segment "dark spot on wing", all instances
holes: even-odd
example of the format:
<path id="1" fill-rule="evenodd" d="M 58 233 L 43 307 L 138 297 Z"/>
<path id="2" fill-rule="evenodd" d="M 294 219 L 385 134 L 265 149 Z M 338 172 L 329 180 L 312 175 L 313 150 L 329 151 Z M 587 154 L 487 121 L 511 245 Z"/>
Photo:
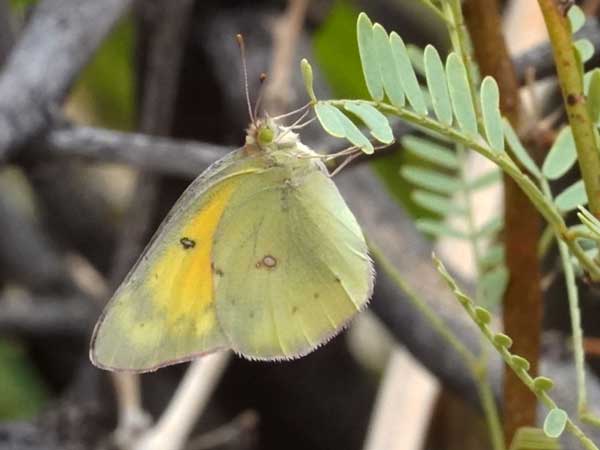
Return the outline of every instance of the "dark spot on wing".
<path id="1" fill-rule="evenodd" d="M 267 268 L 268 269 L 272 269 L 276 267 L 278 261 L 277 260 L 274 256 L 270 255 L 265 255 L 262 259 L 262 260 L 256 263 L 256 267 L 259 268 L 263 266 Z"/>
<path id="2" fill-rule="evenodd" d="M 341 279 L 340 278 L 336 276 L 334 280 L 336 281 L 334 282 L 341 283 Z"/>
<path id="3" fill-rule="evenodd" d="M 320 294 L 318 293 L 314 293 L 313 296 L 314 299 L 318 299 L 320 296 Z"/>
<path id="4" fill-rule="evenodd" d="M 296 314 L 299 308 L 297 306 L 293 306 L 291 312 L 292 314 Z"/>
<path id="5" fill-rule="evenodd" d="M 188 250 L 194 248 L 196 244 L 197 243 L 193 240 L 187 237 L 182 237 L 180 240 L 180 242 L 184 250 Z"/>

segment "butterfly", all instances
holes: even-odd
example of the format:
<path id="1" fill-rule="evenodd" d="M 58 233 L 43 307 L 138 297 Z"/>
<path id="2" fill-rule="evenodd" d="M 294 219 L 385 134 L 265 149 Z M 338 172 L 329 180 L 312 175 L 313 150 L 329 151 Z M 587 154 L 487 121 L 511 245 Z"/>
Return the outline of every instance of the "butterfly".
<path id="1" fill-rule="evenodd" d="M 102 369 L 146 372 L 222 349 L 229 349 L 246 358 L 258 360 L 294 359 L 307 354 L 337 334 L 366 305 L 373 291 L 374 271 L 363 233 L 331 178 L 319 155 L 302 143 L 292 128 L 280 125 L 274 118 L 252 119 L 244 145 L 211 165 L 185 191 L 164 220 L 153 238 L 105 308 L 94 330 L 90 351 L 91 362 Z"/>

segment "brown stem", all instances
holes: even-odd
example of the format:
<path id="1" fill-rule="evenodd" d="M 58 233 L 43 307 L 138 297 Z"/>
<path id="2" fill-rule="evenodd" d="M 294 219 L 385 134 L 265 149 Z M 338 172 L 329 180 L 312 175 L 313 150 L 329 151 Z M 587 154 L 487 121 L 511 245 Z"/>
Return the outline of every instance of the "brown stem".
<path id="1" fill-rule="evenodd" d="M 504 178 L 506 264 L 510 274 L 510 281 L 503 300 L 504 331 L 514 339 L 514 352 L 527 358 L 531 363 L 531 373 L 535 377 L 539 356 L 542 303 L 539 268 L 536 249 L 540 234 L 540 218 L 535 208 L 511 178 Z M 473 39 L 475 55 L 483 74 L 492 76 L 497 80 L 501 94 L 501 111 L 518 130 L 521 112 L 517 77 L 502 34 L 501 19 L 497 0 L 468 0 L 465 4 L 465 15 L 468 27 Z M 505 372 L 504 387 L 504 429 L 506 442 L 510 442 L 514 433 L 521 426 L 535 426 L 536 400 L 529 390 L 509 369 Z"/>

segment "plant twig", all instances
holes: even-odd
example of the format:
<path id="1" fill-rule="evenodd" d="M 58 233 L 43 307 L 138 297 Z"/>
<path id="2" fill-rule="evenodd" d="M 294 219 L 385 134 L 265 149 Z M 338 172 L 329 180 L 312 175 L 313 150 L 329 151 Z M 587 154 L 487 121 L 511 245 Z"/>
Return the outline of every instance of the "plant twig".
<path id="1" fill-rule="evenodd" d="M 595 217 L 600 218 L 600 153 L 598 147 L 597 132 L 591 119 L 583 89 L 583 79 L 579 69 L 580 63 L 577 58 L 567 17 L 555 0 L 538 0 L 546 24 L 553 49 L 554 59 L 568 119 L 572 129 L 578 156 L 578 160 L 588 199 L 590 211 Z"/>
<path id="2" fill-rule="evenodd" d="M 540 284 L 541 277 L 537 254 L 537 244 L 540 238 L 540 217 L 535 207 L 512 178 L 504 175 L 504 232 L 505 260 L 509 275 L 509 283 L 505 292 L 502 305 L 504 330 L 514 338 L 514 348 L 531 362 L 531 373 L 537 375 L 542 325 L 542 294 Z M 475 56 L 483 75 L 491 75 L 496 79 L 500 92 L 500 110 L 515 129 L 520 129 L 521 105 L 516 75 L 502 31 L 500 10 L 497 0 L 469 0 L 464 4 L 466 21 L 474 44 Z M 537 400 L 512 372 L 505 370 L 503 398 L 504 442 L 511 442 L 517 429 L 526 426 L 535 426 Z"/>
<path id="3" fill-rule="evenodd" d="M 489 326 L 490 314 L 485 309 L 475 306 L 472 301 L 458 286 L 439 259 L 432 256 L 439 272 L 446 281 L 458 300 L 474 323 L 478 326 L 488 342 L 494 346 L 506 363 L 535 396 L 550 410 L 559 407 L 547 392 L 553 384 L 551 380 L 547 379 L 540 383 L 538 378 L 532 377 L 529 373 L 529 364 L 526 359 L 509 351 L 511 340 L 505 335 L 500 336 L 494 333 Z M 582 446 L 587 450 L 599 450 L 595 443 L 568 417 L 566 425 L 566 430 L 579 440 Z"/>
<path id="4" fill-rule="evenodd" d="M 124 132 L 84 126 L 67 126 L 53 129 L 26 150 L 24 157 L 39 159 L 56 157 L 63 158 L 75 157 L 98 161 L 115 162 L 163 175 L 174 175 L 193 178 L 209 165 L 233 149 L 228 147 L 203 142 L 184 140 L 139 133 Z"/>
<path id="5" fill-rule="evenodd" d="M 247 410 L 241 413 L 231 421 L 217 428 L 202 434 L 190 440 L 189 444 L 186 446 L 186 450 L 208 450 L 238 441 L 246 435 L 251 435 L 258 425 L 259 419 L 258 415 L 255 411 Z"/>
<path id="6" fill-rule="evenodd" d="M 230 352 L 220 352 L 206 356 L 191 363 L 168 406 L 155 426 L 141 437 L 132 448 L 136 450 L 178 450 L 183 448 L 195 423 L 205 408 L 211 394 L 214 390 L 231 356 Z"/>

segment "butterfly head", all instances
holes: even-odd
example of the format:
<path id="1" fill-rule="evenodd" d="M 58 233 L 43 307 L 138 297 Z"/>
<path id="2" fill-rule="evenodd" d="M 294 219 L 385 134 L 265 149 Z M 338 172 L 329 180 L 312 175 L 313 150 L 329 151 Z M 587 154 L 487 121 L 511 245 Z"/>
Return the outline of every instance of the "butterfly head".
<path id="1" fill-rule="evenodd" d="M 259 151 L 270 152 L 287 149 L 293 147 L 298 146 L 299 142 L 298 135 L 286 127 L 277 124 L 273 118 L 268 117 L 266 118 L 256 119 L 250 126 L 247 131 L 246 140 L 246 145 L 257 148 Z"/>

